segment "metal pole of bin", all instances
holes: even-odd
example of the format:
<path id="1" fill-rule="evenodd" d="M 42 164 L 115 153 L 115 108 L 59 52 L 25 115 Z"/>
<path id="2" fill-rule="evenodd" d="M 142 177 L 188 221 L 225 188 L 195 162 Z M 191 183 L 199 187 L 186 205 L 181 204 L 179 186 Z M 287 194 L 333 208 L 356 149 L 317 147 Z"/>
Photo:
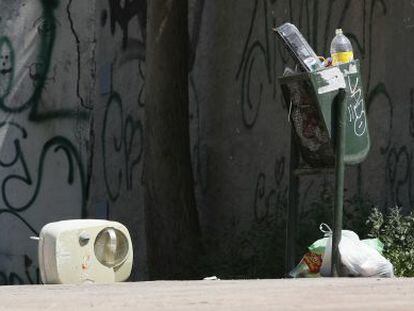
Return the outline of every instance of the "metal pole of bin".
<path id="1" fill-rule="evenodd" d="M 287 276 L 290 271 L 295 267 L 296 253 L 296 247 L 298 208 L 298 196 L 299 198 L 298 187 L 299 181 L 296 172 L 295 172 L 299 164 L 299 152 L 297 144 L 295 140 L 295 135 L 293 129 L 291 129 L 290 150 L 290 156 L 291 154 L 289 169 L 289 192 L 288 199 L 287 220 L 286 243 L 286 258 L 285 269 Z"/>
<path id="2" fill-rule="evenodd" d="M 334 122 L 335 136 L 334 144 L 335 150 L 335 186 L 334 209 L 334 226 L 332 244 L 332 255 L 331 268 L 332 276 L 336 277 L 341 275 L 340 266 L 341 259 L 340 261 L 339 245 L 341 238 L 343 215 L 344 178 L 345 168 L 344 158 L 345 152 L 346 116 L 346 109 L 345 90 L 341 88 L 335 98 L 334 102 L 334 106 L 335 124 Z"/>

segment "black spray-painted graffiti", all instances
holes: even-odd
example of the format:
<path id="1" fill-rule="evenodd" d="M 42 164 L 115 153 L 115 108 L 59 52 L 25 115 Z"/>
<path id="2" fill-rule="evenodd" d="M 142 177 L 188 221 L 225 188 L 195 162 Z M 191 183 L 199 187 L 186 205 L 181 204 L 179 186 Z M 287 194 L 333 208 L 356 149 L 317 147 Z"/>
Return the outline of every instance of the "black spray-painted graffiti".
<path id="1" fill-rule="evenodd" d="M 143 130 L 141 120 L 135 120 L 131 114 L 125 115 L 121 97 L 115 91 L 110 97 L 107 103 L 103 123 L 103 128 L 101 140 L 103 151 L 103 168 L 105 183 L 108 195 L 111 201 L 116 201 L 119 197 L 123 182 L 125 182 L 127 191 L 131 191 L 133 187 L 133 180 L 134 172 L 141 159 L 143 151 Z M 122 156 L 116 161 L 111 161 L 111 156 L 114 157 L 114 155 L 118 155 Z"/>
<path id="2" fill-rule="evenodd" d="M 30 257 L 26 255 L 23 255 L 18 258 L 23 261 L 24 269 L 24 275 L 19 274 L 15 272 L 6 273 L 0 271 L 0 285 L 12 285 L 35 284 L 40 284 L 40 272 L 39 268 L 34 267 L 33 261 Z"/>
<path id="3" fill-rule="evenodd" d="M 16 69 L 16 58 L 12 39 L 4 36 L 0 38 L 0 52 L 4 57 L 2 63 L 2 67 L 7 66 L 0 76 L 0 110 L 9 113 L 20 113 L 30 108 L 29 120 L 39 122 L 59 118 L 77 118 L 86 119 L 89 114 L 85 111 L 78 111 L 75 109 L 60 109 L 45 111 L 40 109 L 42 101 L 41 97 L 47 83 L 51 79 L 49 76 L 58 23 L 55 17 L 55 12 L 60 1 L 54 0 L 40 1 L 42 9 L 41 16 L 33 22 L 33 28 L 37 36 L 33 39 L 34 55 L 33 63 L 26 67 L 27 75 L 32 81 L 31 86 L 24 81 L 15 81 Z M 16 93 L 14 97 L 10 96 L 12 92 Z M 79 84 L 77 88 L 79 98 Z M 68 9 L 71 7 L 69 2 Z M 81 104 L 84 104 L 82 99 Z"/>
<path id="4" fill-rule="evenodd" d="M 15 62 L 14 57 L 14 52 L 10 40 L 6 37 L 2 37 L 0 40 L 0 105 L 4 100 L 4 99 L 9 93 L 11 89 L 14 76 L 14 69 L 13 67 Z"/>
<path id="5" fill-rule="evenodd" d="M 395 147 L 390 148 L 387 156 L 386 171 L 387 186 L 389 187 L 389 191 L 388 204 L 395 205 L 401 207 L 406 206 L 408 202 L 408 206 L 412 206 L 413 200 L 411 192 L 412 180 L 413 176 L 412 169 L 412 165 L 413 153 L 405 146 L 399 147 L 401 148 Z M 407 203 L 405 197 L 409 199 Z"/>
<path id="6" fill-rule="evenodd" d="M 58 163 L 65 159 L 68 171 L 66 180 L 68 187 L 78 187 L 81 198 L 81 209 L 82 217 L 86 217 L 86 199 L 84 175 L 83 168 L 80 157 L 77 150 L 69 140 L 61 136 L 56 136 L 48 140 L 44 145 L 39 159 L 38 166 L 35 170 L 31 170 L 27 163 L 27 157 L 29 153 L 25 152 L 22 147 L 22 141 L 29 138 L 27 131 L 19 125 L 12 122 L 4 122 L 0 124 L 0 130 L 8 125 L 10 133 L 12 127 L 16 129 L 19 133 L 13 141 L 14 150 L 11 150 L 7 156 L 8 160 L 4 159 L 0 159 L 0 166 L 3 171 L 10 171 L 11 173 L 5 176 L 1 182 L 1 195 L 5 208 L 0 208 L 0 216 L 7 215 L 15 219 L 35 235 L 39 235 L 37 231 L 22 215 L 23 212 L 36 205 L 36 201 L 40 193 L 47 192 L 47 183 L 45 186 L 44 172 L 49 162 Z M 28 255 L 24 255 L 26 263 L 30 262 L 30 265 L 26 265 L 26 279 L 19 277 L 17 273 L 13 272 L 5 279 L 4 284 L 29 283 L 39 282 L 39 277 L 33 278 L 28 274 L 28 268 L 33 264 Z M 22 193 L 29 195 L 27 196 L 23 195 L 16 198 L 16 189 Z M 57 156 L 60 152 L 61 156 Z M 55 155 L 56 159 L 52 159 Z M 33 177 L 37 174 L 37 178 Z"/>
<path id="7" fill-rule="evenodd" d="M 28 167 L 25 154 L 22 150 L 20 139 L 14 139 L 14 158 L 10 161 L 4 161 L 0 159 L 0 166 L 5 169 L 19 166 L 23 169 L 23 174 L 11 174 L 6 177 L 1 184 L 1 188 L 2 198 L 6 207 L 17 212 L 23 212 L 33 205 L 41 189 L 46 157 L 51 153 L 63 152 L 67 160 L 68 165 L 67 182 L 70 187 L 75 183 L 75 172 L 78 175 L 80 191 L 82 194 L 82 202 L 85 202 L 85 195 L 84 191 L 85 187 L 83 167 L 82 166 L 80 157 L 76 149 L 69 140 L 62 136 L 56 136 L 45 143 L 41 153 L 37 170 L 37 180 L 34 182 L 33 176 Z M 29 189 L 33 189 L 32 195 L 23 202 L 15 203 L 10 197 L 14 197 L 16 187 L 27 194 Z M 22 139 L 26 139 L 28 136 L 25 129 L 13 123 L 1 123 L 0 129 L 7 125 L 14 126 L 21 131 Z M 87 214 L 83 205 L 83 215 Z M 27 188 L 27 190 L 21 190 Z"/>
<path id="8" fill-rule="evenodd" d="M 268 84 L 272 84 L 270 52 L 268 15 L 267 10 L 267 1 L 255 0 L 248 33 L 242 55 L 242 59 L 239 65 L 236 75 L 236 81 L 241 80 L 241 98 L 240 100 L 242 116 L 244 125 L 248 128 L 251 128 L 255 125 L 263 98 L 264 79 Z M 263 42 L 259 39 L 253 37 L 253 31 L 257 23 L 263 23 L 262 29 L 265 37 Z M 263 4 L 263 21 L 260 21 L 261 14 L 259 10 L 259 4 Z M 254 85 L 257 88 L 253 89 Z M 256 96 L 255 99 L 251 97 Z"/>
<path id="9" fill-rule="evenodd" d="M 107 105 L 104 122 L 104 127 L 102 135 L 104 164 L 104 174 L 108 195 L 111 201 L 117 201 L 124 177 L 127 191 L 132 189 L 132 176 L 135 166 L 139 163 L 142 152 L 142 130 L 141 121 L 134 121 L 130 115 L 123 121 L 123 108 L 121 94 L 113 92 Z M 145 69 L 145 50 L 147 1 L 143 0 L 124 1 L 120 0 L 109 0 L 109 9 L 101 11 L 101 26 L 105 27 L 110 16 L 111 35 L 115 35 L 119 26 L 122 32 L 122 44 L 120 56 L 115 65 L 122 66 L 133 61 L 137 61 L 139 76 L 137 86 L 139 90 L 137 102 L 140 108 L 144 107 Z M 190 75 L 196 59 L 196 52 L 200 37 L 202 18 L 205 0 L 198 0 L 194 3 L 193 12 L 193 20 L 190 30 L 189 69 Z M 200 127 L 199 100 L 194 79 L 190 76 L 189 90 L 193 96 L 195 109 L 191 119 L 196 123 L 195 143 L 193 149 L 195 171 L 198 176 L 197 180 L 202 182 L 200 162 Z M 106 164 L 112 151 L 124 154 L 123 166 L 116 169 Z M 115 116 L 119 116 L 118 121 L 124 122 L 119 131 L 110 128 L 111 119 L 109 111 L 115 111 Z M 138 21 L 139 29 L 130 29 L 133 20 Z M 135 151 L 132 142 L 135 138 L 139 141 Z M 110 135 L 114 135 L 114 142 L 106 140 Z M 129 140 L 131 145 L 126 144 L 125 140 Z"/>
<path id="10" fill-rule="evenodd" d="M 387 145 L 381 146 L 381 153 L 385 155 L 389 152 L 391 144 L 391 134 L 393 123 L 393 106 L 392 99 L 384 82 L 379 81 L 374 82 L 372 78 L 374 69 L 373 60 L 375 55 L 373 47 L 375 24 L 377 19 L 382 16 L 386 16 L 388 11 L 386 2 L 381 0 L 365 0 L 357 2 L 351 0 L 341 1 L 329 1 L 326 6 L 317 1 L 281 1 L 257 0 L 252 3 L 251 17 L 240 62 L 236 72 L 236 79 L 240 84 L 241 91 L 240 100 L 242 121 L 245 127 L 249 129 L 254 127 L 260 114 L 261 107 L 265 99 L 265 94 L 270 94 L 273 90 L 273 100 L 277 94 L 277 84 L 276 77 L 281 75 L 284 67 L 290 58 L 286 56 L 286 52 L 282 45 L 277 41 L 269 29 L 288 20 L 297 25 L 313 47 L 319 53 L 329 53 L 329 44 L 335 29 L 346 25 L 348 18 L 356 12 L 362 15 L 362 26 L 356 29 L 359 33 L 355 34 L 351 32 L 346 33 L 353 43 L 356 56 L 361 59 L 363 71 L 365 72 L 364 86 L 367 96 L 366 106 L 367 110 L 362 113 L 356 105 L 357 112 L 347 117 L 355 119 L 356 131 L 360 134 L 366 130 L 366 115 L 374 105 L 386 105 L 388 114 L 384 116 L 389 124 Z M 358 192 L 362 194 L 362 176 L 361 165 L 359 165 L 357 178 Z M 333 18 L 335 11 L 338 18 Z M 358 96 L 357 89 L 354 97 Z M 281 20 L 276 22 L 276 18 Z M 282 18 L 283 14 L 287 15 Z"/>
<path id="11" fill-rule="evenodd" d="M 125 111 L 125 107 L 136 107 L 129 102 L 124 104 L 121 94 L 113 90 L 117 86 L 112 85 L 110 96 L 107 102 L 102 126 L 101 139 L 104 181 L 108 198 L 112 202 L 116 202 L 125 191 L 129 192 L 133 190 L 135 180 L 142 180 L 137 176 L 143 151 L 143 127 L 141 121 Z M 112 62 L 112 69 L 121 71 L 122 66 L 134 67 L 139 76 L 136 82 L 138 93 L 136 101 L 138 110 L 144 107 L 145 69 L 145 53 L 147 0 L 139 0 L 126 1 L 121 0 L 108 0 L 109 8 L 101 11 L 101 27 L 106 26 L 109 15 L 110 25 L 110 31 L 113 37 L 120 28 L 122 35 L 122 47 L 115 46 L 118 50 L 116 59 Z M 137 27 L 132 29 L 130 24 L 137 22 Z"/>
<path id="12" fill-rule="evenodd" d="M 410 91 L 410 111 L 409 128 L 409 132 L 412 138 L 413 136 L 414 138 L 414 88 L 411 88 Z"/>
<path id="13" fill-rule="evenodd" d="M 277 84 L 276 77 L 283 72 L 276 72 L 279 62 L 283 67 L 287 62 L 286 51 L 276 39 L 269 29 L 276 26 L 276 18 L 268 12 L 279 12 L 283 6 L 282 1 L 260 0 L 255 0 L 253 7 L 249 26 L 240 62 L 236 74 L 236 81 L 240 81 L 241 91 L 240 101 L 243 124 L 248 128 L 254 127 L 263 101 L 263 96 L 266 86 L 273 88 L 273 99 L 277 92 Z M 309 40 L 315 50 L 327 53 L 329 41 L 332 37 L 333 29 L 341 27 L 350 13 L 352 0 L 348 0 L 341 2 L 329 1 L 328 5 L 322 7 L 318 1 L 311 2 L 305 0 L 298 3 L 288 0 L 290 21 L 296 24 Z M 373 52 L 372 46 L 373 36 L 374 12 L 378 6 L 384 15 L 388 12 L 383 0 L 363 0 L 359 4 L 363 13 L 362 44 L 357 35 L 350 33 L 346 33 L 355 45 L 357 51 L 361 56 L 363 60 L 367 60 L 368 71 L 365 88 L 368 94 L 368 98 L 372 97 L 379 92 L 386 93 L 386 87 L 380 82 L 371 89 L 372 66 Z M 331 17 L 334 10 L 340 11 L 339 18 L 336 22 Z M 321 26 L 320 16 L 327 16 Z M 268 23 L 271 18 L 273 23 Z"/>
<path id="14" fill-rule="evenodd" d="M 142 41 L 134 42 L 142 46 L 143 50 L 145 50 L 146 26 L 146 20 L 147 0 L 109 0 L 110 11 L 111 31 L 113 35 L 116 30 L 116 26 L 119 25 L 123 34 L 123 49 L 127 49 L 130 40 L 129 35 L 129 25 L 132 19 L 136 17 L 138 18 L 138 20 L 142 37 Z M 103 13 L 103 16 L 105 16 L 106 12 Z"/>
<path id="15" fill-rule="evenodd" d="M 254 218 L 257 223 L 260 223 L 268 218 L 271 213 L 277 213 L 277 219 L 284 219 L 285 209 L 287 205 L 287 193 L 288 189 L 286 184 L 282 183 L 285 177 L 285 157 L 276 158 L 273 175 L 269 180 L 264 172 L 259 173 L 256 185 L 254 200 Z M 274 187 L 268 184 L 274 185 Z"/>
<path id="16" fill-rule="evenodd" d="M 61 135 L 53 135 L 48 139 L 44 137 L 29 137 L 33 134 L 25 128 L 42 127 L 45 120 L 49 126 L 53 120 L 68 119 L 84 120 L 89 117 L 89 112 L 83 109 L 87 107 L 80 95 L 79 84 L 80 72 L 78 56 L 78 82 L 76 91 L 81 109 L 45 109 L 43 94 L 47 92 L 47 82 L 56 82 L 58 64 L 52 65 L 54 47 L 59 23 L 56 19 L 55 12 L 61 2 L 57 0 L 33 0 L 26 3 L 20 1 L 15 5 L 19 8 L 27 8 L 33 16 L 30 51 L 15 50 L 21 47 L 25 36 L 5 35 L 0 36 L 0 111 L 10 116 L 0 123 L 0 131 L 6 134 L 1 146 L 0 167 L 3 172 L 0 182 L 1 188 L 1 197 L 0 218 L 10 217 L 30 232 L 37 236 L 39 228 L 27 217 L 25 212 L 39 207 L 38 203 L 48 191 L 51 182 L 50 178 L 63 178 L 62 188 L 62 194 L 68 188 L 79 194 L 79 201 L 74 202 L 74 213 L 86 218 L 86 185 L 84 169 L 79 151 L 69 139 Z M 9 271 L 0 271 L 0 284 L 40 283 L 39 271 L 28 254 L 17 255 L 7 254 L 7 250 L 2 250 L 2 256 L 14 256 L 22 265 L 21 272 Z M 70 12 L 72 0 L 69 0 L 67 6 L 68 20 L 75 39 L 76 48 L 79 54 L 80 41 L 73 27 L 73 21 Z M 39 146 L 40 154 L 33 153 L 32 139 Z M 39 10 L 39 18 L 35 15 Z M 52 209 L 49 215 L 53 215 Z M 28 119 L 24 120 L 26 114 Z"/>

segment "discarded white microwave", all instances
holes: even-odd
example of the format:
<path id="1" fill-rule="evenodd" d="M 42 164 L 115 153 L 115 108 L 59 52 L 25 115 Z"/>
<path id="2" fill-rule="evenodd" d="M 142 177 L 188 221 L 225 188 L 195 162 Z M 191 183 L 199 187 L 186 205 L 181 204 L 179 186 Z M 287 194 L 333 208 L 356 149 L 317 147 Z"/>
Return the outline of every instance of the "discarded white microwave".
<path id="1" fill-rule="evenodd" d="M 40 233 L 38 250 L 41 279 L 44 284 L 69 284 L 92 283 L 107 283 L 126 281 L 131 273 L 133 258 L 133 250 L 130 235 L 127 228 L 118 222 L 103 220 L 81 219 L 83 220 L 69 220 L 50 223 L 44 226 Z"/>

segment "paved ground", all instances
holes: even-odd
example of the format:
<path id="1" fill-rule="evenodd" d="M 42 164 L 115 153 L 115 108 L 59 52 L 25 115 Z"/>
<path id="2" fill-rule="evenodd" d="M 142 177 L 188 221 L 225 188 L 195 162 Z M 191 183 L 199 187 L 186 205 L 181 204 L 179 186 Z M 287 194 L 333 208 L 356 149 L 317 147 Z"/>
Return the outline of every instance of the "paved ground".
<path id="1" fill-rule="evenodd" d="M 64 286 L 0 286 L 0 310 L 100 310 L 104 311 L 139 310 L 249 310 L 257 311 L 268 310 L 408 310 L 414 310 L 414 279 L 304 279 L 300 280 L 268 280 L 222 281 L 170 282 L 152 282 L 126 283 L 110 285 Z"/>

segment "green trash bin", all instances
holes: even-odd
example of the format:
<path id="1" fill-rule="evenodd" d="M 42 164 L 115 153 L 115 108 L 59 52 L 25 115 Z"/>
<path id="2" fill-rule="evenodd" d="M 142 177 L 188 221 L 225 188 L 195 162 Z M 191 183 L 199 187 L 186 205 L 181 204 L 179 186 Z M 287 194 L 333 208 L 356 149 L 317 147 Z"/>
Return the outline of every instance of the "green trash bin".
<path id="1" fill-rule="evenodd" d="M 359 164 L 367 157 L 370 146 L 370 140 L 359 60 L 311 72 L 288 74 L 278 79 L 288 108 L 289 117 L 296 142 L 298 146 L 303 159 L 310 167 L 319 169 L 335 167 L 334 224 L 332 270 L 333 275 L 339 275 L 339 259 L 338 247 L 342 226 L 343 204 L 344 170 L 345 164 Z M 288 226 L 294 226 L 296 221 L 288 218 Z M 287 236 L 288 245 L 291 249 L 295 245 L 289 245 L 294 239 Z M 288 234 L 294 232 L 294 228 L 288 228 Z M 288 214 L 296 218 L 296 211 Z M 297 207 L 292 207 L 289 201 L 289 210 Z"/>
<path id="2" fill-rule="evenodd" d="M 333 103 L 339 89 L 345 89 L 346 113 L 346 131 L 344 160 L 346 164 L 357 164 L 363 161 L 366 157 L 370 148 L 370 138 L 368 128 L 368 122 L 365 107 L 364 95 L 359 60 L 314 72 L 294 74 L 279 78 L 285 100 L 289 110 L 290 119 L 304 160 L 312 167 L 334 167 L 334 138 L 335 128 Z"/>

